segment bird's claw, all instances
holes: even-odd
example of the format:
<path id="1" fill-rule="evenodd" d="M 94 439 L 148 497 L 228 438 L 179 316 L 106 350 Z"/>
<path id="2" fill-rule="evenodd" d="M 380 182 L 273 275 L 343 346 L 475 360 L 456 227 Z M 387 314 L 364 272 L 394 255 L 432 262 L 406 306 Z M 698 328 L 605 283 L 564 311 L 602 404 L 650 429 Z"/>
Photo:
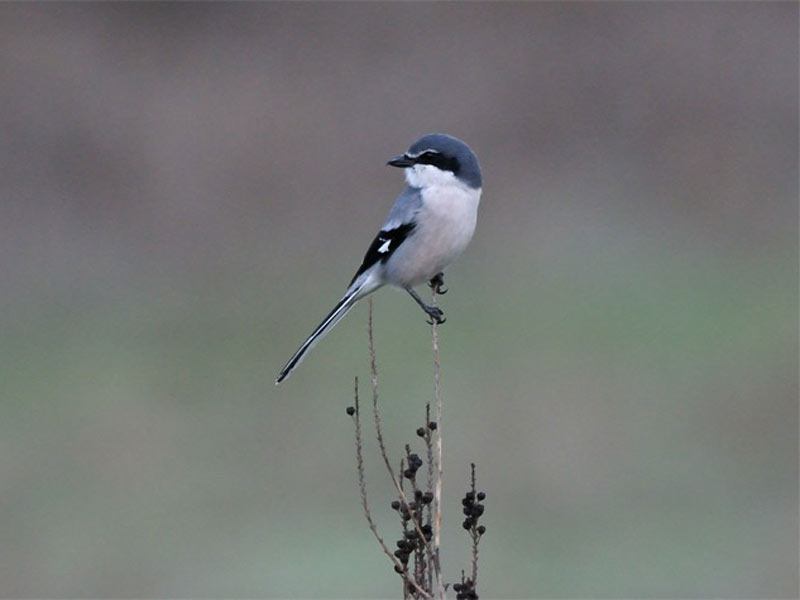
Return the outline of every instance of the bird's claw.
<path id="1" fill-rule="evenodd" d="M 435 294 L 443 295 L 446 294 L 448 290 L 442 286 L 444 285 L 443 273 L 439 273 L 430 280 L 428 284 Z"/>
<path id="2" fill-rule="evenodd" d="M 428 306 L 425 311 L 432 320 L 427 321 L 429 325 L 438 324 L 443 324 L 446 320 L 446 319 L 442 310 L 436 307 Z"/>

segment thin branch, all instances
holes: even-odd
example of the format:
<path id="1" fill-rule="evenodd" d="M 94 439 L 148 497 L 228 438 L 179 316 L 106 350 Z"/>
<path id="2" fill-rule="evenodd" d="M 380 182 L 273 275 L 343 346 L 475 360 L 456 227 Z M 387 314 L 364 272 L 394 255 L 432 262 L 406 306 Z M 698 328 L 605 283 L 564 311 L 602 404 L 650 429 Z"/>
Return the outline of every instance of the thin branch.
<path id="1" fill-rule="evenodd" d="M 404 600 L 407 600 L 409 597 L 409 587 L 405 583 L 405 576 L 403 579 L 404 582 L 403 587 L 403 596 Z M 401 518 L 403 533 L 402 539 L 406 539 L 406 534 L 408 530 L 408 526 L 407 521 Z M 404 459 L 401 459 L 399 465 L 399 471 L 402 472 L 404 471 Z M 403 487 L 403 481 L 401 478 L 400 482 L 401 490 Z"/>
<path id="2" fill-rule="evenodd" d="M 431 492 L 434 488 L 434 463 L 432 439 L 432 431 L 430 428 L 431 419 L 430 414 L 430 403 L 426 403 L 425 415 L 424 438 L 426 449 L 426 455 L 428 464 L 427 475 L 427 490 Z M 433 589 L 433 576 L 435 568 L 435 561 L 431 543 L 426 545 L 428 566 L 427 573 L 427 585 L 428 589 Z M 426 523 L 432 529 L 433 516 L 432 503 L 426 505 Z"/>
<path id="3" fill-rule="evenodd" d="M 372 390 L 372 401 L 374 418 L 378 443 L 384 463 L 402 503 L 411 515 L 411 521 L 418 534 L 424 539 L 424 534 L 420 524 L 414 516 L 406 496 L 392 467 L 387 453 L 382 431 L 380 416 L 378 408 L 378 381 L 375 350 L 373 332 L 373 306 L 372 297 L 369 297 L 368 304 L 368 336 Z"/>
<path id="4" fill-rule="evenodd" d="M 432 319 L 432 345 L 434 364 L 434 391 L 436 422 L 436 469 L 434 499 L 433 548 L 434 565 L 437 584 L 436 598 L 445 599 L 445 591 L 444 582 L 441 570 L 440 553 L 441 526 L 442 516 L 441 506 L 443 475 L 443 466 L 442 459 L 443 455 L 442 440 L 442 416 L 443 406 L 440 379 L 440 364 L 438 338 L 438 324 L 436 319 Z M 437 306 L 437 286 L 432 286 L 432 306 Z"/>
<path id="5" fill-rule="evenodd" d="M 471 528 L 472 548 L 472 577 L 473 589 L 477 589 L 478 559 L 478 544 L 480 537 L 477 531 L 477 527 L 474 523 Z M 475 467 L 475 463 L 471 463 L 471 476 L 470 480 L 471 484 L 471 490 L 473 495 L 477 495 L 476 488 Z"/>
<path id="6" fill-rule="evenodd" d="M 409 577 L 407 571 L 387 546 L 378 532 L 377 527 L 372 518 L 368 503 L 364 471 L 363 454 L 363 444 L 361 432 L 359 399 L 358 388 L 358 379 L 356 376 L 354 386 L 354 395 L 355 411 L 354 415 L 355 425 L 356 447 L 358 476 L 361 500 L 364 513 L 370 528 L 378 542 L 384 552 L 395 565 L 395 571 L 399 573 L 407 583 L 411 586 L 424 598 L 431 598 L 433 597 L 417 584 L 413 579 Z"/>
<path id="7" fill-rule="evenodd" d="M 355 412 L 354 416 L 355 428 L 357 465 L 360 493 L 363 510 L 369 526 L 386 555 L 397 565 L 402 567 L 399 562 L 387 546 L 377 530 L 377 527 L 372 518 L 368 503 L 364 471 L 363 452 L 363 444 L 361 432 L 360 417 L 360 411 L 358 387 L 358 377 L 355 377 L 354 392 Z"/>

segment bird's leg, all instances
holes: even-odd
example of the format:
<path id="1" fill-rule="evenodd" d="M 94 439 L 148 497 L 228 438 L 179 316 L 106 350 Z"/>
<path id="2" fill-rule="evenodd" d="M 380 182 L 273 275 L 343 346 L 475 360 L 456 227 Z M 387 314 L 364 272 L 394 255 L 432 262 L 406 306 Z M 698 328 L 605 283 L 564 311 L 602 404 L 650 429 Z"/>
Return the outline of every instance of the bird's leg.
<path id="1" fill-rule="evenodd" d="M 426 305 L 420 297 L 411 287 L 405 288 L 405 289 L 431 319 L 430 324 L 433 324 L 434 320 L 438 324 L 444 323 L 446 319 L 445 318 L 442 310 L 437 307 Z"/>
<path id="2" fill-rule="evenodd" d="M 448 290 L 444 286 L 444 279 L 443 273 L 439 273 L 430 280 L 428 284 L 431 288 L 435 294 L 443 295 L 446 294 Z"/>

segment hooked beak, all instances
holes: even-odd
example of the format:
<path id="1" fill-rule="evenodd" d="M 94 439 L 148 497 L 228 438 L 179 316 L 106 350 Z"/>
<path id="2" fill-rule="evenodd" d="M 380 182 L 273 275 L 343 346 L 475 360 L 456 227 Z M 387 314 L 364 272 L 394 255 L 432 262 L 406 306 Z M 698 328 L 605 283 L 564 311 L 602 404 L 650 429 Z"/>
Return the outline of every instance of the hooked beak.
<path id="1" fill-rule="evenodd" d="M 402 168 L 414 166 L 415 162 L 404 154 L 403 155 L 399 155 L 392 158 L 387 162 L 388 165 Z"/>

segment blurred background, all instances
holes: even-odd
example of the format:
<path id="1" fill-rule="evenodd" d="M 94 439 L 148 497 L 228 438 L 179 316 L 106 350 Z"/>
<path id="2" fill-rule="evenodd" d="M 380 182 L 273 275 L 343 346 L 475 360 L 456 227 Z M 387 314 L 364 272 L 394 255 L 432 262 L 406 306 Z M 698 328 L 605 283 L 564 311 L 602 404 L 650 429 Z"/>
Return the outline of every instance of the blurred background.
<path id="1" fill-rule="evenodd" d="M 445 450 L 444 567 L 451 581 L 469 564 L 469 547 L 459 511 L 472 460 L 488 499 L 478 588 L 485 598 L 796 598 L 798 594 L 798 4 L 776 3 L 229 4 L 5 4 L 0 7 L 0 333 L 0 595 L 4 597 L 205 597 L 399 598 L 400 584 L 369 532 L 359 506 L 351 420 L 353 375 L 367 381 L 366 304 L 355 309 L 279 389 L 273 385 L 279 368 L 341 295 L 402 185 L 401 172 L 384 164 L 424 132 L 445 131 L 468 141 L 482 161 L 484 192 L 476 238 L 448 273 L 441 338 Z M 413 441 L 433 388 L 429 328 L 408 295 L 385 289 L 374 296 L 384 429 L 394 456 Z M 367 429 L 368 479 L 373 512 L 387 541 L 399 530 L 372 431 Z"/>

